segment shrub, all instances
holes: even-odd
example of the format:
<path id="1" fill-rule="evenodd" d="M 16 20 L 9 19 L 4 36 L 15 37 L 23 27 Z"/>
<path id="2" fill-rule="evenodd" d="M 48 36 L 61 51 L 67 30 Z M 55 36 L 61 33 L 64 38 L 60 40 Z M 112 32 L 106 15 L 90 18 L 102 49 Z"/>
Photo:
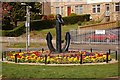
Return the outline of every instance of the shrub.
<path id="1" fill-rule="evenodd" d="M 63 17 L 63 19 L 66 25 L 70 24 L 74 24 L 80 22 L 78 21 L 84 22 L 85 21 L 89 21 L 90 19 L 89 20 L 90 15 L 88 14 L 84 15 L 79 15 L 75 16 Z"/>
<path id="2" fill-rule="evenodd" d="M 55 20 L 44 20 L 40 21 L 35 21 L 31 22 L 31 28 L 30 26 L 31 30 L 38 30 L 42 29 L 53 28 L 55 24 Z"/>
<path id="3" fill-rule="evenodd" d="M 79 20 L 78 25 L 80 25 L 81 27 L 82 24 L 81 20 L 80 22 Z"/>
<path id="4" fill-rule="evenodd" d="M 42 20 L 47 20 L 47 15 L 43 15 L 42 18 Z"/>
<path id="5" fill-rule="evenodd" d="M 31 20 L 38 20 L 42 19 L 42 16 L 44 15 L 35 14 L 31 14 L 30 18 L 31 16 Z"/>
<path id="6" fill-rule="evenodd" d="M 74 13 L 71 13 L 70 16 L 76 16 L 78 14 Z"/>
<path id="7" fill-rule="evenodd" d="M 56 25 L 56 23 L 55 19 L 49 20 L 47 20 L 46 16 L 44 16 L 44 20 L 36 21 L 31 21 L 30 25 L 30 29 L 33 30 L 38 30 L 52 28 Z M 81 22 L 81 23 L 87 20 L 88 22 L 89 20 L 89 16 L 91 15 L 87 14 L 85 15 L 81 15 L 73 16 L 63 17 L 63 19 L 65 23 L 65 25 L 79 23 L 77 22 Z M 12 30 L 10 30 L 2 31 L 2 35 L 5 36 L 12 36 L 10 37 L 15 36 L 16 37 L 22 35 L 24 32 L 25 34 L 25 25 L 24 24 L 20 25 L 20 26 L 15 28 Z"/>
<path id="8" fill-rule="evenodd" d="M 50 13 L 47 17 L 48 20 L 52 20 L 55 19 L 55 15 L 51 14 Z"/>
<path id="9" fill-rule="evenodd" d="M 25 27 L 23 23 L 21 26 L 20 24 L 20 26 L 15 28 L 12 30 L 5 30 L 7 31 L 3 30 L 2 32 L 2 36 L 6 36 L 15 37 L 19 36 L 24 33 L 25 33 Z"/>

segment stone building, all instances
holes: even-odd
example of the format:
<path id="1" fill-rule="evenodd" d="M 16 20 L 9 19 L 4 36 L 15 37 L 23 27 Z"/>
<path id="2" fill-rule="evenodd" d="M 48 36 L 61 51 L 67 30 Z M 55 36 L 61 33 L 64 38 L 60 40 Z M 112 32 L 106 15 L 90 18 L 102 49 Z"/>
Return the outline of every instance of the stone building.
<path id="1" fill-rule="evenodd" d="M 44 9 L 46 12 L 46 14 L 61 14 L 63 16 L 68 16 L 72 13 L 75 13 L 79 15 L 84 14 L 90 14 L 92 19 L 94 20 L 109 21 L 116 21 L 118 16 L 120 15 L 120 0 L 52 0 L 48 2 L 50 3 L 48 4 L 47 2 L 47 6 L 49 5 L 50 7 Z"/>

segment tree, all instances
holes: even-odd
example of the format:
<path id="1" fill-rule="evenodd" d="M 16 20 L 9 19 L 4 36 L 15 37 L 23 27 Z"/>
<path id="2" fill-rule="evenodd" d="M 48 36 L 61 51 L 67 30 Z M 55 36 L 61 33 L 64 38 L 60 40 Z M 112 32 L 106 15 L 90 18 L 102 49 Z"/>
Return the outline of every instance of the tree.
<path id="1" fill-rule="evenodd" d="M 25 6 L 23 6 L 22 7 L 21 2 L 3 2 L 2 6 L 3 14 L 3 20 L 4 22 L 2 23 L 7 22 L 11 22 L 14 26 L 15 28 L 17 26 L 17 22 L 20 21 L 24 21 L 25 20 L 26 10 Z M 40 7 L 40 3 L 38 2 L 26 2 L 26 4 L 32 7 L 30 10 L 32 14 L 39 14 L 41 10 Z M 7 24 L 8 25 L 11 23 Z"/>
<path id="2" fill-rule="evenodd" d="M 5 3 L 0 3 L 0 5 L 2 5 L 1 9 L 2 13 L 1 11 L 2 17 L 2 29 L 6 29 L 4 30 L 8 29 L 6 30 L 11 29 L 12 29 L 12 25 L 10 23 L 11 19 L 10 21 L 10 14 L 9 14 L 12 7 L 13 6 L 11 6 L 7 3 L 3 2 Z"/>

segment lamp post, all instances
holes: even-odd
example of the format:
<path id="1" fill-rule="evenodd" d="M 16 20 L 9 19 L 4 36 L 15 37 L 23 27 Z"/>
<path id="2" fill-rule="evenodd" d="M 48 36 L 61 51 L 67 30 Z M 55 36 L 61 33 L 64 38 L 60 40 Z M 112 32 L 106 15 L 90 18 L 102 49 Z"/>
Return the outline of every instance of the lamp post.
<path id="1" fill-rule="evenodd" d="M 20 4 L 26 6 L 26 19 L 25 23 L 26 31 L 26 51 L 28 51 L 28 47 L 30 46 L 30 10 L 29 12 L 30 6 L 24 3 L 22 3 Z"/>

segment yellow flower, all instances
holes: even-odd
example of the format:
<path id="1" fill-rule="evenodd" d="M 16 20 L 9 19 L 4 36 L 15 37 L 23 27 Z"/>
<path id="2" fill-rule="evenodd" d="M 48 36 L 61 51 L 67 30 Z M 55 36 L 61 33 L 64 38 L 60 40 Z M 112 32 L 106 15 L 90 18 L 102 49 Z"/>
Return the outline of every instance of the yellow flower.
<path id="1" fill-rule="evenodd" d="M 39 56 L 36 60 L 36 62 L 40 61 L 40 60 Z"/>
<path id="2" fill-rule="evenodd" d="M 112 59 L 111 58 L 110 54 L 108 57 L 108 60 Z"/>
<path id="3" fill-rule="evenodd" d="M 25 53 L 22 52 L 18 54 L 20 55 L 21 56 Z"/>
<path id="4" fill-rule="evenodd" d="M 106 59 L 106 55 L 103 55 L 103 58 Z"/>
<path id="5" fill-rule="evenodd" d="M 16 57 L 14 56 L 9 57 L 12 59 L 13 59 Z"/>
<path id="6" fill-rule="evenodd" d="M 51 57 L 50 61 L 54 61 L 53 57 L 52 59 Z"/>
<path id="7" fill-rule="evenodd" d="M 96 58 L 98 55 L 99 54 L 95 54 Z"/>
<path id="8" fill-rule="evenodd" d="M 75 57 L 73 61 L 76 62 L 77 61 L 77 57 Z"/>
<path id="9" fill-rule="evenodd" d="M 93 58 L 90 59 L 94 62 L 96 60 Z"/>
<path id="10" fill-rule="evenodd" d="M 21 59 L 22 57 L 22 59 L 26 57 L 22 56 Z"/>

